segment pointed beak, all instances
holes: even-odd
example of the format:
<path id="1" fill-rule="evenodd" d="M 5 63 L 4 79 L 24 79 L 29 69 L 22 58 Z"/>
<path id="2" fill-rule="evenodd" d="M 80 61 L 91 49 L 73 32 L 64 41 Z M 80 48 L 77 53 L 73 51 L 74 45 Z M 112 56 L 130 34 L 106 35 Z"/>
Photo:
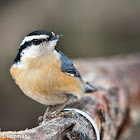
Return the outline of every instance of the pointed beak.
<path id="1" fill-rule="evenodd" d="M 56 46 L 57 41 L 64 35 L 57 35 L 53 37 L 52 37 L 50 41 L 48 41 L 49 46 L 50 45 L 55 44 Z"/>
<path id="2" fill-rule="evenodd" d="M 57 35 L 53 37 L 52 36 L 51 41 L 57 41 L 64 35 Z"/>

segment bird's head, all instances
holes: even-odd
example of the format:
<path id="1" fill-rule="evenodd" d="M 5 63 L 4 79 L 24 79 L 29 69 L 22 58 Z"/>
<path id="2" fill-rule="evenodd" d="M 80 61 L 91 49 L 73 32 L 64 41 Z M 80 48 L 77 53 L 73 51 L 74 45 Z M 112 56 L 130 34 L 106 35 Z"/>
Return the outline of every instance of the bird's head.
<path id="1" fill-rule="evenodd" d="M 15 62 L 21 61 L 19 60 L 23 57 L 28 58 L 34 58 L 38 56 L 43 54 L 50 55 L 54 50 L 58 40 L 63 36 L 61 35 L 56 35 L 55 37 L 55 34 L 53 32 L 41 30 L 37 30 L 39 31 L 35 31 L 31 33 L 25 37 L 20 45 L 18 52 L 18 54 L 15 60 Z"/>

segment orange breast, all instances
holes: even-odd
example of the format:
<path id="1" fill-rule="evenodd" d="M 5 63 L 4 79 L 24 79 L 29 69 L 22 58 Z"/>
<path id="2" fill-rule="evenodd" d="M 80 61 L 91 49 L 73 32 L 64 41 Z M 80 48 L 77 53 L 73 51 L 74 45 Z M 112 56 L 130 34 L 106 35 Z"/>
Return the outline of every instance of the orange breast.
<path id="1" fill-rule="evenodd" d="M 11 73 L 13 77 L 16 81 L 19 86 L 24 93 L 31 98 L 43 104 L 50 105 L 56 104 L 60 104 L 66 101 L 66 96 L 64 96 L 68 93 L 76 95 L 80 100 L 83 94 L 83 86 L 79 78 L 74 77 L 66 75 L 65 73 L 61 72 L 60 67 L 61 69 L 61 63 L 59 59 L 58 60 L 56 55 L 55 55 L 49 59 L 47 58 L 39 58 L 29 59 L 25 60 L 24 64 L 25 66 L 23 70 L 23 68 L 19 68 L 15 66 L 13 67 L 11 67 Z"/>

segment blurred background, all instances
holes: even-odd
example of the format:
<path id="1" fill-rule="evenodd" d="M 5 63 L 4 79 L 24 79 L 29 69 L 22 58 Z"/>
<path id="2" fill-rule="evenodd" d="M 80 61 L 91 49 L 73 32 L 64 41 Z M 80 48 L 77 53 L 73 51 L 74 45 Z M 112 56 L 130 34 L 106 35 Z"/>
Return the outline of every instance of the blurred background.
<path id="1" fill-rule="evenodd" d="M 19 130 L 27 128 L 31 128 L 37 126 L 37 118 L 44 113 L 46 107 L 32 100 L 25 96 L 14 82 L 9 74 L 9 70 L 16 56 L 19 45 L 24 37 L 31 32 L 37 30 L 49 30 L 54 32 L 57 34 L 64 34 L 63 38 L 58 42 L 58 48 L 63 52 L 70 58 L 98 57 L 102 57 L 120 54 L 126 54 L 136 52 L 140 52 L 140 1 L 136 0 L 130 1 L 120 1 L 122 0 L 112 1 L 107 0 L 105 1 L 81 0 L 35 0 L 5 0 L 7 1 L 1 0 L 0 3 L 0 72 L 0 126 L 2 130 Z M 139 129 L 140 131 L 140 125 L 137 125 L 133 131 L 132 136 L 128 139 L 138 140 L 140 136 Z"/>

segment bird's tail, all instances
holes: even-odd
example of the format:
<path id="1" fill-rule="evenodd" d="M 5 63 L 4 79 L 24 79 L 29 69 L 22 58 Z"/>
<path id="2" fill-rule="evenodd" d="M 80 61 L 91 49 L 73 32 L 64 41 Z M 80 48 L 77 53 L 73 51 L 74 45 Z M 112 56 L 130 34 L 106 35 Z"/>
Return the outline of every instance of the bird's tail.
<path id="1" fill-rule="evenodd" d="M 84 86 L 85 92 L 86 93 L 97 91 L 97 89 L 88 82 L 85 82 Z"/>

